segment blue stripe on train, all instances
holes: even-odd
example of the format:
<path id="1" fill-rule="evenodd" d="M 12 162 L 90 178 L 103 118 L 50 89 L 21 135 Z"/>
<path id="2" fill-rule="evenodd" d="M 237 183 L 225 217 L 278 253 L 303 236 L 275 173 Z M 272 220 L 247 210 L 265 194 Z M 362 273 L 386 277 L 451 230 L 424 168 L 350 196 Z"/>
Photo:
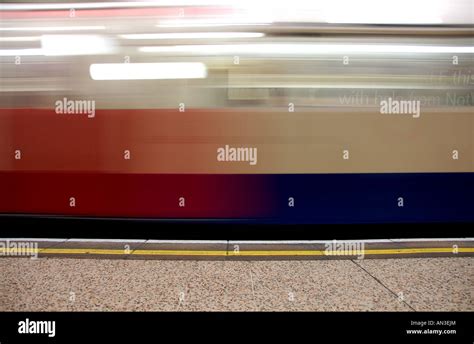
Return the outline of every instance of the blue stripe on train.
<path id="1" fill-rule="evenodd" d="M 433 222 L 474 222 L 474 173 L 365 173 L 363 174 L 300 174 L 268 175 L 273 192 L 271 196 L 276 210 L 275 217 L 268 222 L 275 223 L 354 223 Z M 292 209 L 288 205 L 289 196 L 295 199 L 295 205 Z M 399 206 L 399 197 L 403 198 L 403 207 Z"/>

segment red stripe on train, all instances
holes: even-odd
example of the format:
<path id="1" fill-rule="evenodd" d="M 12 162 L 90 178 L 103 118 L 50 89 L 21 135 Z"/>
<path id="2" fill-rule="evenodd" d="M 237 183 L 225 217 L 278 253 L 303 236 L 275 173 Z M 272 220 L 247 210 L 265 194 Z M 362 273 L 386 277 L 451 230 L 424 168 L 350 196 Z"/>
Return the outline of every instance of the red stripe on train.
<path id="1" fill-rule="evenodd" d="M 272 208 L 271 188 L 266 184 L 265 176 L 253 175 L 184 175 L 162 174 L 120 174 L 67 172 L 63 173 L 39 172 L 0 172 L 0 213 L 15 213 L 88 216 L 179 218 L 254 218 L 268 216 Z"/>

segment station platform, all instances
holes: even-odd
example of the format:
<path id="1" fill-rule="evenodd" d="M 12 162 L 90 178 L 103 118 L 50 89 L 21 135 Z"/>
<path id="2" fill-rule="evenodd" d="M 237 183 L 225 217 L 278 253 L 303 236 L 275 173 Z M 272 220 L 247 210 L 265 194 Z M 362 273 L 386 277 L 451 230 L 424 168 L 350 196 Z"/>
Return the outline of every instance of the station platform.
<path id="1" fill-rule="evenodd" d="M 320 241 L 241 241 L 225 240 L 217 241 L 195 240 L 157 240 L 99 239 L 59 239 L 11 238 L 9 239 L 0 239 L 0 256 L 66 257 L 75 258 L 139 259 L 209 259 L 213 260 L 292 259 L 354 259 L 377 258 L 430 257 L 449 257 L 474 256 L 474 238 L 412 239 L 344 240 Z"/>
<path id="2" fill-rule="evenodd" d="M 193 242 L 141 240 L 34 239 L 4 239 L 0 264 L 2 279 L 0 286 L 0 311 L 474 311 L 473 295 L 474 275 L 474 239 L 397 239 L 336 242 L 245 242 L 233 241 L 211 242 Z M 30 259 L 26 259 L 27 255 L 14 255 L 14 244 L 36 243 L 37 247 L 16 246 L 17 252 L 30 250 Z M 340 253 L 340 248 L 359 248 L 363 251 L 346 251 L 354 254 L 328 254 L 328 247 Z"/>

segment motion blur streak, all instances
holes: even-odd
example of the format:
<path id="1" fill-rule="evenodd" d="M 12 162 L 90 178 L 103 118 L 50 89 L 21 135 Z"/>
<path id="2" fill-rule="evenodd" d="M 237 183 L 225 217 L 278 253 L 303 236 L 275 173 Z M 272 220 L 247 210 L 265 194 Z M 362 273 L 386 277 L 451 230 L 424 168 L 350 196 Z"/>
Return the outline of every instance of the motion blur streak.
<path id="1" fill-rule="evenodd" d="M 185 53 L 203 55 L 215 54 L 224 55 L 241 54 L 248 55 L 261 55 L 265 54 L 280 55 L 285 55 L 312 56 L 324 54 L 343 53 L 474 53 L 474 47 L 464 46 L 437 46 L 427 45 L 423 46 L 417 45 L 373 45 L 361 44 L 357 45 L 347 44 L 340 45 L 318 44 L 291 44 L 252 44 L 212 45 L 190 45 L 163 47 L 142 47 L 138 50 L 142 52 Z"/>
<path id="2" fill-rule="evenodd" d="M 183 63 L 133 63 L 101 64 L 92 64 L 90 67 L 90 74 L 92 79 L 97 80 L 132 80 L 155 79 L 183 79 L 206 78 L 206 67 L 201 63 Z"/>
<path id="3" fill-rule="evenodd" d="M 225 38 L 248 38 L 261 37 L 265 35 L 261 33 L 243 32 L 240 33 L 236 32 L 198 32 L 196 33 L 171 33 L 153 34 L 155 33 L 147 34 L 139 34 L 121 35 L 120 38 L 131 39 L 192 39 Z"/>

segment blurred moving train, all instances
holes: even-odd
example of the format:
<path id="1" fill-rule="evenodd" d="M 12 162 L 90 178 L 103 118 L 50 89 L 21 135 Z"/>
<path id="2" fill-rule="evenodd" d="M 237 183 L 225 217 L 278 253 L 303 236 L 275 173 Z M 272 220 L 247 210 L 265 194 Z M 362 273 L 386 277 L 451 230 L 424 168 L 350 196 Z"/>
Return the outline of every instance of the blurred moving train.
<path id="1" fill-rule="evenodd" d="M 0 201 L 0 213 L 185 218 L 267 218 L 293 222 L 473 221 L 474 123 L 474 11 L 472 1 L 416 1 L 386 2 L 366 0 L 316 3 L 304 1 L 266 3 L 250 2 L 144 2 L 12 3 L 0 5 L 0 162 L 2 194 Z M 258 149 L 258 164 L 219 160 L 215 153 L 227 146 Z M 418 112 L 385 111 L 382 104 L 398 104 L 419 105 Z"/>

